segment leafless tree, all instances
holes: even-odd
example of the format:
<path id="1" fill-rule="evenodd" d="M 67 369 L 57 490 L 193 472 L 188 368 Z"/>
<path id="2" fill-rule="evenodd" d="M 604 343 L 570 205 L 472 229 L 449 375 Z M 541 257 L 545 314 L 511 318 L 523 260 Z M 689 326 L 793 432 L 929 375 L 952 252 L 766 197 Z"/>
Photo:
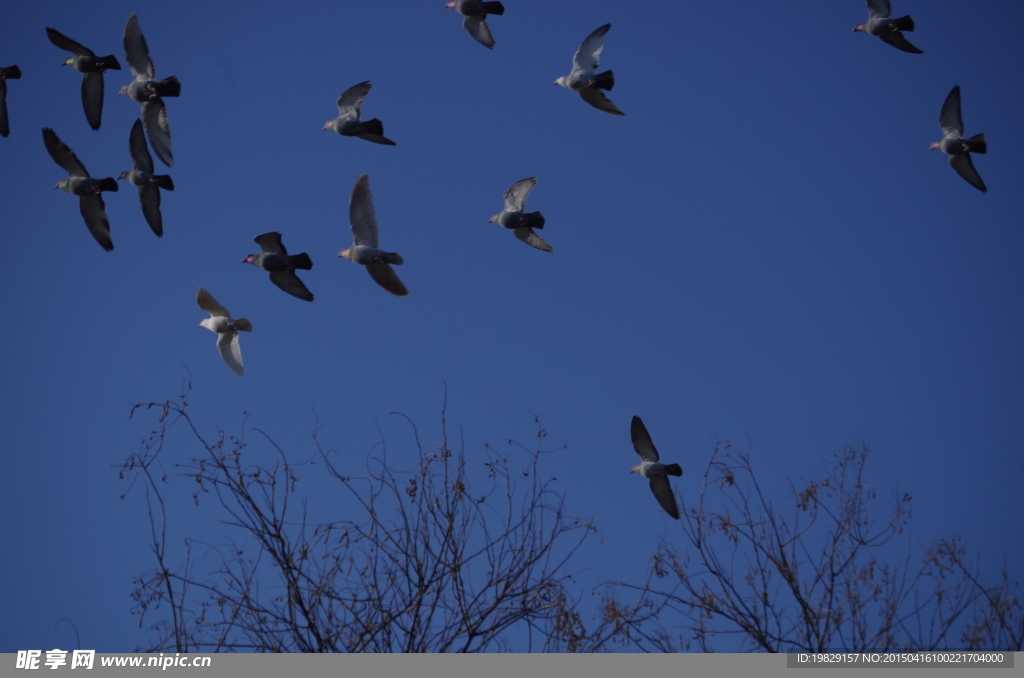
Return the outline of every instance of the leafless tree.
<path id="1" fill-rule="evenodd" d="M 141 625 L 149 621 L 152 641 L 145 651 L 251 651 L 296 652 L 593 651 L 602 649 L 624 627 L 642 626 L 645 606 L 619 607 L 587 629 L 579 607 L 582 598 L 567 565 L 594 526 L 565 515 L 563 498 L 544 477 L 540 462 L 548 453 L 539 421 L 536 444 L 530 448 L 508 440 L 501 450 L 488 446 L 469 463 L 462 441 L 452 450 L 442 410 L 440 443 L 427 448 L 409 419 L 415 449 L 403 449 L 401 458 L 415 460 L 406 471 L 391 462 L 384 439 L 358 476 L 342 470 L 338 455 L 323 446 L 314 430 L 311 461 L 296 464 L 262 429 L 250 428 L 233 437 L 221 431 L 208 441 L 188 414 L 188 387 L 179 399 L 134 407 L 157 412 L 158 424 L 125 463 L 121 475 L 145 490 L 156 568 L 137 579 L 134 596 Z M 212 497 L 221 522 L 238 531 L 239 538 L 213 546 L 187 539 L 184 554 L 170 553 L 166 496 L 183 477 L 193 485 L 195 503 L 206 507 Z M 300 472 L 326 471 L 357 506 L 351 515 L 332 522 L 315 524 L 308 518 L 312 508 L 298 493 Z M 198 455 L 177 463 L 177 474 L 163 473 L 161 462 L 174 427 L 184 428 Z M 256 464 L 247 435 L 273 454 L 273 463 Z"/>
<path id="2" fill-rule="evenodd" d="M 983 584 L 977 564 L 970 564 L 960 538 L 942 539 L 914 559 L 909 538 L 905 551 L 897 542 L 910 517 L 910 495 L 894 493 L 886 518 L 877 521 L 870 512 L 878 497 L 864 475 L 869 448 L 849 445 L 835 454 L 823 477 L 800 483 L 780 510 L 758 483 L 749 453 L 736 452 L 728 442 L 720 442 L 704 472 L 702 489 L 694 506 L 683 506 L 682 547 L 663 543 L 656 552 L 647 582 L 640 585 L 619 582 L 610 588 L 620 595 L 630 591 L 659 618 L 618 632 L 639 648 L 675 651 L 690 649 L 728 651 L 907 651 L 937 649 L 1021 650 L 1024 642 L 1024 620 L 1015 582 L 1004 568 L 996 584 Z"/>

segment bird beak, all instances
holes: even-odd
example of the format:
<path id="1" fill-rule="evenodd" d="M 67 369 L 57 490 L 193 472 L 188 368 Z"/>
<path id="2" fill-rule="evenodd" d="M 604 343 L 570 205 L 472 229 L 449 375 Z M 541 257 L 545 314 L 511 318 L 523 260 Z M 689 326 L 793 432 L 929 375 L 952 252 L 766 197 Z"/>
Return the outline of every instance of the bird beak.
<path id="1" fill-rule="evenodd" d="M 58 182 L 54 187 L 55 189 L 60 188 L 60 183 Z"/>

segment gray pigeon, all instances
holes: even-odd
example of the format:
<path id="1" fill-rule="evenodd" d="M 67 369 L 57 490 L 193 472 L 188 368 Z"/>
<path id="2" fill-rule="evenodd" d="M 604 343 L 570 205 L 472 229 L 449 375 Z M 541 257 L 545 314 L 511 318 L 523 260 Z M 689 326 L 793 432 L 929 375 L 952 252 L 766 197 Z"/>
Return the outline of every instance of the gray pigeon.
<path id="1" fill-rule="evenodd" d="M 338 117 L 324 124 L 322 130 L 332 130 L 341 135 L 358 137 L 379 144 L 393 146 L 397 144 L 383 136 L 383 125 L 381 121 L 375 118 L 364 122 L 360 120 L 362 103 L 372 86 L 368 80 L 348 89 L 337 99 Z"/>
<path id="2" fill-rule="evenodd" d="M 127 59 L 133 75 L 133 82 L 122 87 L 119 93 L 139 102 L 141 109 L 141 116 L 154 152 L 168 168 L 173 165 L 170 134 L 165 105 L 161 97 L 176 97 L 180 95 L 181 87 L 177 77 L 171 76 L 159 81 L 155 80 L 155 68 L 152 61 L 136 15 L 132 13 L 126 22 L 123 33 L 123 41 Z"/>
<path id="3" fill-rule="evenodd" d="M 869 17 L 868 22 L 858 24 L 853 28 L 853 32 L 864 32 L 870 35 L 878 36 L 881 40 L 892 46 L 905 52 L 919 54 L 924 52 L 911 44 L 904 36 L 901 31 L 913 31 L 915 27 L 910 15 L 895 19 L 891 19 L 891 7 L 890 0 L 866 0 Z"/>
<path id="4" fill-rule="evenodd" d="M 672 518 L 678 520 L 680 515 L 674 494 L 667 476 L 682 476 L 683 472 L 679 464 L 659 464 L 659 455 L 644 424 L 639 417 L 633 416 L 631 423 L 631 437 L 634 448 L 641 458 L 641 463 L 631 468 L 630 473 L 637 473 L 649 479 L 650 489 L 661 506 Z"/>
<path id="5" fill-rule="evenodd" d="M 72 52 L 75 56 L 65 58 L 61 65 L 69 65 L 83 73 L 81 89 L 83 105 L 87 120 L 92 130 L 99 130 L 101 123 L 104 87 L 103 73 L 108 69 L 121 70 L 121 66 L 114 55 L 99 58 L 90 50 L 52 28 L 47 27 L 46 31 L 50 42 L 62 49 Z"/>
<path id="6" fill-rule="evenodd" d="M 243 376 L 244 370 L 238 336 L 239 331 L 252 332 L 251 322 L 244 318 L 232 319 L 228 310 L 222 306 L 204 288 L 198 288 L 196 296 L 196 300 L 200 308 L 209 313 L 211 317 L 201 321 L 200 325 L 218 334 L 217 346 L 222 358 L 227 366 L 238 376 Z"/>
<path id="7" fill-rule="evenodd" d="M 614 76 L 611 70 L 596 74 L 599 64 L 599 58 L 604 46 L 604 38 L 612 24 L 605 24 L 594 31 L 585 39 L 574 55 L 573 60 L 573 69 L 569 75 L 560 77 L 553 83 L 578 92 L 582 99 L 599 110 L 615 115 L 625 115 L 604 94 L 601 90 L 611 91 L 614 85 Z"/>
<path id="8" fill-rule="evenodd" d="M 295 273 L 296 269 L 310 270 L 313 265 L 309 256 L 305 253 L 289 256 L 281 241 L 281 235 L 277 232 L 270 232 L 255 237 L 254 242 L 261 246 L 262 251 L 258 254 L 250 254 L 243 259 L 241 263 L 250 263 L 269 272 L 269 279 L 282 290 L 298 298 L 312 302 L 314 297 L 305 286 Z"/>
<path id="9" fill-rule="evenodd" d="M 390 264 L 400 265 L 405 263 L 398 252 L 387 252 L 378 248 L 379 243 L 378 228 L 367 174 L 361 174 L 355 183 L 350 200 L 350 220 L 354 246 L 341 250 L 338 255 L 356 263 L 364 265 L 372 278 L 384 289 L 398 296 L 408 296 L 408 291 L 392 268 Z"/>
<path id="10" fill-rule="evenodd" d="M 60 140 L 51 128 L 42 128 L 42 134 L 47 150 L 56 163 L 68 172 L 70 178 L 59 181 L 55 187 L 80 197 L 80 211 L 90 232 L 96 240 L 105 250 L 110 251 L 114 248 L 110 234 L 110 228 L 103 200 L 100 194 L 103 191 L 118 191 L 118 186 L 114 178 L 96 179 L 90 177 L 88 172 L 69 147 Z"/>
<path id="11" fill-rule="evenodd" d="M 982 192 L 987 192 L 987 187 L 974 167 L 969 152 L 984 154 L 988 151 L 984 133 L 963 139 L 964 129 L 961 115 L 960 88 L 957 84 L 948 95 L 941 110 L 939 123 L 944 135 L 942 140 L 931 144 L 929 150 L 940 150 L 947 154 L 950 164 L 963 179 Z"/>
<path id="12" fill-rule="evenodd" d="M 529 213 L 524 212 L 526 198 L 538 182 L 536 178 L 531 177 L 519 181 L 510 186 L 504 193 L 504 208 L 501 212 L 490 217 L 489 223 L 494 223 L 512 230 L 515 236 L 524 242 L 542 251 L 553 252 L 553 248 L 534 232 L 534 228 L 544 228 L 545 220 L 540 211 Z"/>
<path id="13" fill-rule="evenodd" d="M 117 179 L 125 179 L 137 187 L 144 216 L 151 229 L 159 237 L 163 236 L 162 217 L 160 210 L 160 189 L 174 190 L 173 181 L 169 175 L 154 175 L 154 164 L 147 147 L 141 119 L 137 119 L 130 133 L 129 148 L 134 170 L 121 172 Z"/>
<path id="14" fill-rule="evenodd" d="M 17 65 L 13 65 L 9 67 L 0 67 L 0 136 L 8 137 L 10 132 L 6 102 L 6 79 L 19 79 L 23 75 Z"/>
<path id="15" fill-rule="evenodd" d="M 463 26 L 472 37 L 486 47 L 493 49 L 495 42 L 486 23 L 487 14 L 503 15 L 504 8 L 501 2 L 495 1 L 473 0 L 450 0 L 443 7 L 453 9 L 464 16 Z"/>

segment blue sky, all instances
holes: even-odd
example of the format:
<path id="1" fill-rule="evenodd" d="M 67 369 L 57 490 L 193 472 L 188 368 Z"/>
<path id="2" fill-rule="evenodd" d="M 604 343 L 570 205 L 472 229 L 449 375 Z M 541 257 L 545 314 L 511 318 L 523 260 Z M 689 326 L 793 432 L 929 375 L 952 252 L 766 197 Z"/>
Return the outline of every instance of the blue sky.
<path id="1" fill-rule="evenodd" d="M 207 433 L 240 431 L 245 415 L 299 458 L 311 455 L 310 432 L 322 414 L 321 439 L 358 467 L 382 434 L 399 446 L 410 438 L 396 411 L 412 417 L 427 440 L 436 440 L 445 381 L 449 422 L 461 426 L 468 452 L 507 438 L 530 442 L 538 414 L 552 444 L 569 446 L 550 462 L 572 514 L 593 518 L 601 528 L 581 564 L 591 578 L 641 579 L 659 538 L 682 539 L 630 468 L 629 419 L 641 415 L 663 457 L 687 471 L 674 485 L 681 498 L 693 495 L 716 438 L 747 446 L 782 504 L 787 480 L 811 476 L 830 453 L 850 441 L 871 444 L 871 480 L 913 495 L 912 543 L 960 534 L 992 575 L 1004 557 L 1014 577 L 1024 570 L 1020 523 L 1024 418 L 1024 268 L 1022 26 L 1024 7 L 1015 3 L 896 0 L 894 14 L 914 17 L 917 56 L 849 30 L 867 17 L 863 1 L 670 3 L 644 13 L 623 2 L 554 3 L 514 0 L 488 22 L 498 45 L 492 52 L 471 39 L 442 2 L 290 4 L 16 2 L 0 25 L 0 65 L 19 64 L 24 78 L 7 83 L 11 136 L 0 140 L 1 221 L 10 255 L 0 274 L 3 285 L 3 455 L 0 651 L 79 647 L 64 618 L 78 626 L 82 648 L 126 652 L 146 641 L 130 611 L 132 578 L 152 566 L 142 495 L 120 499 L 119 467 L 155 422 L 127 416 L 132 404 L 173 398 L 190 377 L 192 414 Z M 129 170 L 128 135 L 140 107 L 115 94 L 130 78 L 120 39 L 124 21 L 136 11 L 160 77 L 179 76 L 183 95 L 167 102 L 174 149 L 174 193 L 163 192 L 164 238 L 146 227 L 133 186 L 105 196 L 115 249 L 106 253 L 90 238 L 73 197 L 52 187 L 65 174 L 46 153 L 39 129 L 51 126 L 97 178 Z M 336 252 L 351 243 L 347 204 L 353 182 L 369 173 L 383 247 L 400 252 L 409 298 L 394 298 Z M 611 22 L 601 65 L 617 75 L 611 97 L 626 117 L 603 115 L 554 82 L 590 31 Z M 953 85 L 961 85 L 966 134 L 986 133 L 990 151 L 974 161 L 990 192 L 972 189 L 927 145 L 940 138 L 938 110 Z M 46 39 L 49 25 L 101 54 L 116 53 L 126 70 L 107 73 L 102 128 L 90 131 L 81 108 L 78 73 L 58 67 L 65 54 Z M 280 291 L 241 258 L 257 250 L 252 237 L 276 229 L 291 252 L 309 252 L 315 268 L 300 275 L 317 299 L 310 305 Z M 543 212 L 553 255 L 534 250 L 488 221 L 511 182 L 537 176 L 527 208 Z M 239 379 L 223 365 L 193 297 L 200 285 L 255 328 L 241 340 L 247 374 Z M 381 119 L 394 148 L 320 131 L 341 92 L 364 79 L 374 83 L 362 113 Z M 174 537 L 230 535 L 209 503 L 193 508 L 188 487 L 178 481 Z M 345 511 L 328 483 L 309 477 L 310 498 L 324 515 Z M 163 457 L 168 471 L 197 453 L 182 431 Z"/>

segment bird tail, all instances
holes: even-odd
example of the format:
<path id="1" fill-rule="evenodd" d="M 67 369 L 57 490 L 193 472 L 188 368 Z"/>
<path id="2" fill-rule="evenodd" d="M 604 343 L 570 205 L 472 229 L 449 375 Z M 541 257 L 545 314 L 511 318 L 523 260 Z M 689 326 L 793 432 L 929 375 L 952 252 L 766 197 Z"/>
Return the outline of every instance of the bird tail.
<path id="1" fill-rule="evenodd" d="M 526 221 L 525 225 L 535 229 L 543 229 L 545 223 L 545 219 L 541 213 L 542 212 L 536 211 L 538 212 L 528 213 L 522 216 Z"/>
<path id="2" fill-rule="evenodd" d="M 898 31 L 914 31 L 915 25 L 911 17 L 909 15 L 893 20 L 891 20 L 890 25 L 895 27 Z"/>
<path id="3" fill-rule="evenodd" d="M 101 67 L 107 69 L 122 70 L 121 66 L 118 61 L 114 55 L 109 55 L 100 59 Z"/>
<path id="4" fill-rule="evenodd" d="M 243 318 L 233 320 L 233 324 L 237 330 L 241 331 L 252 332 L 252 324 L 247 318 Z"/>
<path id="5" fill-rule="evenodd" d="M 180 96 L 181 86 L 176 76 L 171 76 L 160 81 L 155 82 L 153 85 L 156 95 L 160 97 L 176 97 Z"/>
<path id="6" fill-rule="evenodd" d="M 683 472 L 679 464 L 671 464 L 665 466 L 665 472 L 667 475 L 678 476 L 682 476 Z"/>
<path id="7" fill-rule="evenodd" d="M 16 65 L 12 65 L 12 66 L 5 68 L 0 69 L 0 75 L 5 79 L 18 79 L 22 77 L 21 69 Z"/>
<path id="8" fill-rule="evenodd" d="M 166 190 L 174 191 L 174 186 L 172 178 L 168 175 L 155 175 L 154 177 L 156 180 L 159 187 Z"/>
<path id="9" fill-rule="evenodd" d="M 396 252 L 391 253 L 387 253 L 387 263 L 392 264 L 399 265 L 403 265 L 404 261 L 400 254 Z"/>
<path id="10" fill-rule="evenodd" d="M 307 253 L 301 253 L 296 255 L 291 255 L 289 258 L 289 265 L 297 269 L 310 270 L 313 265 L 311 260 Z"/>
<path id="11" fill-rule="evenodd" d="M 374 119 L 363 121 L 360 126 L 360 133 L 369 133 L 383 136 L 384 130 L 382 122 L 379 119 L 375 118 Z"/>
<path id="12" fill-rule="evenodd" d="M 609 70 L 602 73 L 595 75 L 593 79 L 594 81 L 594 86 L 601 89 L 611 91 L 614 85 L 614 76 L 612 71 Z"/>
<path id="13" fill-rule="evenodd" d="M 99 180 L 99 183 L 97 187 L 97 191 L 111 191 L 115 192 L 119 190 L 119 188 L 116 180 L 110 177 L 103 179 Z"/>
<path id="14" fill-rule="evenodd" d="M 985 135 L 982 133 L 969 138 L 965 140 L 965 144 L 969 152 L 983 154 L 987 153 L 987 143 L 985 139 Z"/>
<path id="15" fill-rule="evenodd" d="M 504 11 L 504 8 L 501 2 L 495 1 L 482 2 L 482 9 L 486 14 L 503 15 Z"/>

